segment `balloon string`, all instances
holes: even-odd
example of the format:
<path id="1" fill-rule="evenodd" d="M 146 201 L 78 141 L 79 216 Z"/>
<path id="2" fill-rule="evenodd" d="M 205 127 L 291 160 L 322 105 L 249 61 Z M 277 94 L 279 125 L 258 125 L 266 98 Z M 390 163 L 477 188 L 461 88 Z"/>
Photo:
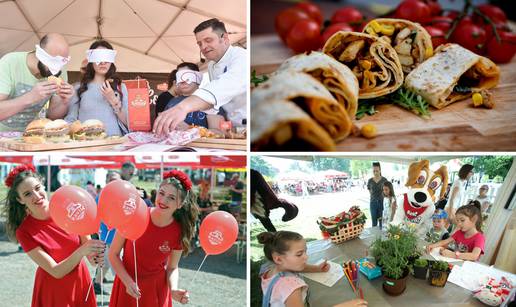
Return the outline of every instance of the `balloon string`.
<path id="1" fill-rule="evenodd" d="M 134 240 L 133 243 L 133 254 L 134 258 L 135 274 L 135 282 L 138 289 L 139 289 L 138 285 L 137 268 L 136 256 L 135 245 L 135 241 L 137 240 Z M 139 306 L 139 302 L 137 297 L 136 299 L 136 303 L 137 307 Z"/>
<path id="2" fill-rule="evenodd" d="M 190 285 L 193 285 L 193 281 L 195 280 L 197 274 L 201 268 L 206 259 L 207 259 L 208 255 L 209 254 L 206 254 L 198 269 L 194 275 L 190 283 Z"/>
<path id="3" fill-rule="evenodd" d="M 86 294 L 85 302 L 87 302 L 89 295 L 91 289 L 93 284 L 93 278 L 90 282 L 88 289 L 87 296 Z M 107 239 L 112 229 L 109 229 L 107 234 L 103 241 L 105 244 L 107 241 Z M 101 288 L 102 304 L 103 306 L 103 283 L 101 279 Z M 103 280 L 102 275 L 102 267 L 101 270 L 101 277 Z"/>

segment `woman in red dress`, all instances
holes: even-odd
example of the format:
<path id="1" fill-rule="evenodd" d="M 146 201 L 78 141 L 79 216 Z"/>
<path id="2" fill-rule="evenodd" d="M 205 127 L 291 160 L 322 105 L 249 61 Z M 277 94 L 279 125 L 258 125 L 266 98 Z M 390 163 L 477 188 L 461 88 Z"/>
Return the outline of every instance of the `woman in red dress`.
<path id="1" fill-rule="evenodd" d="M 89 294 L 87 302 L 85 301 L 91 279 L 83 257 L 87 256 L 92 263 L 102 263 L 102 254 L 105 247 L 103 241 L 91 240 L 87 236 L 70 235 L 54 223 L 50 216 L 47 196 L 40 177 L 32 166 L 22 165 L 12 170 L 6 179 L 5 184 L 9 189 L 7 196 L 6 206 L 7 220 L 6 225 L 7 233 L 12 240 L 17 240 L 27 254 L 38 266 L 36 272 L 32 300 L 32 307 L 75 306 L 97 306 L 93 291 Z"/>
<path id="2" fill-rule="evenodd" d="M 117 231 L 109 252 L 109 260 L 116 274 L 109 306 L 114 307 L 125 307 L 136 306 L 136 299 L 140 307 L 172 307 L 172 299 L 183 304 L 188 302 L 188 291 L 177 289 L 179 275 L 178 264 L 182 254 L 187 254 L 190 250 L 190 242 L 195 231 L 195 225 L 198 214 L 198 210 L 193 193 L 191 181 L 185 173 L 173 170 L 164 174 L 164 179 L 160 185 L 156 199 L 156 207 L 150 208 L 150 220 L 144 233 L 137 241 L 126 240 Z M 136 254 L 137 272 L 135 277 L 135 263 L 134 254 Z M 120 253 L 123 248 L 123 259 L 120 259 Z"/>

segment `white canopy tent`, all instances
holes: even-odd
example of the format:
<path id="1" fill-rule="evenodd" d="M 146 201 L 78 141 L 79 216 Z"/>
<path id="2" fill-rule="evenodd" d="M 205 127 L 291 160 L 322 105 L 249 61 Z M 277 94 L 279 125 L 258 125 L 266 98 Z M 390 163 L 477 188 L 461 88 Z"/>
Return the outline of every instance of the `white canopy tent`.
<path id="1" fill-rule="evenodd" d="M 178 64 L 184 61 L 200 64 L 200 53 L 192 30 L 201 22 L 216 17 L 224 22 L 232 44 L 246 47 L 246 25 L 247 5 L 245 0 L 225 0 L 221 1 L 199 0 L 63 0 L 42 1 L 22 0 L 0 0 L 0 57 L 9 52 L 33 50 L 35 45 L 46 33 L 55 32 L 63 34 L 70 44 L 71 61 L 67 67 L 67 71 L 79 71 L 81 63 L 85 58 L 85 52 L 96 38 L 102 38 L 111 43 L 118 52 L 116 62 L 118 72 L 143 72 L 168 73 Z"/>

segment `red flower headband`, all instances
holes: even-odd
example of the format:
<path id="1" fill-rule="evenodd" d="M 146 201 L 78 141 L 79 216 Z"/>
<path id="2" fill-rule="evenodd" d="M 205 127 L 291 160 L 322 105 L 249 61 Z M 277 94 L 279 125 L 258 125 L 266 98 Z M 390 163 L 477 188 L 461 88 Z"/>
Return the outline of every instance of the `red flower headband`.
<path id="1" fill-rule="evenodd" d="M 177 170 L 173 170 L 165 173 L 164 172 L 163 179 L 174 178 L 178 180 L 182 185 L 185 190 L 188 191 L 192 188 L 192 183 L 189 177 L 184 172 Z"/>
<path id="2" fill-rule="evenodd" d="M 36 171 L 33 165 L 20 165 L 12 169 L 5 180 L 5 185 L 10 188 L 11 188 L 14 182 L 14 181 L 18 175 L 19 174 L 23 172 L 28 171 L 35 173 Z"/>

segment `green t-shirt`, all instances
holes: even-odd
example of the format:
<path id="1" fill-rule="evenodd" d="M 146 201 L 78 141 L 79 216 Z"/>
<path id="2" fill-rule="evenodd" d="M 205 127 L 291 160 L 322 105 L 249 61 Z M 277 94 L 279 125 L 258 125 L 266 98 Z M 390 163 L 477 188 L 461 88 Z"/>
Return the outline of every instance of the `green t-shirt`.
<path id="1" fill-rule="evenodd" d="M 38 80 L 30 71 L 26 63 L 26 59 L 29 52 L 14 52 L 4 55 L 0 60 L 0 94 L 8 95 L 7 101 L 23 95 L 31 91 L 35 84 L 45 79 Z M 26 108 L 20 112 L 10 117 L 0 121 L 0 131 L 23 131 L 28 124 L 37 117 L 45 117 L 45 111 L 43 108 L 48 100 L 47 98 Z M 67 73 L 64 68 L 60 77 L 67 82 Z"/>

